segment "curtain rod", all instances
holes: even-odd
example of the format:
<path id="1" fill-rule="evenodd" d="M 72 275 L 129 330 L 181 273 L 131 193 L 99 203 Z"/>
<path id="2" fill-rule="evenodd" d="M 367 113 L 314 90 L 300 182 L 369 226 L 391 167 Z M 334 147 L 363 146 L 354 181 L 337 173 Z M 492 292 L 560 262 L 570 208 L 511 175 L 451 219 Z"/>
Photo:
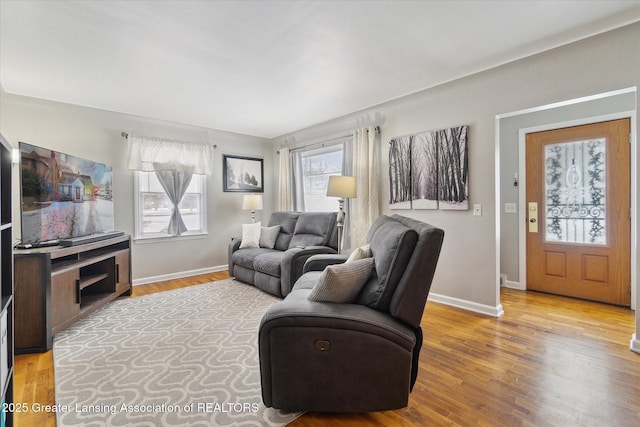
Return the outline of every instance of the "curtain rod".
<path id="1" fill-rule="evenodd" d="M 304 149 L 316 146 L 320 146 L 324 147 L 326 143 L 327 144 L 331 144 L 331 143 L 339 141 L 352 136 L 352 134 L 345 134 L 347 135 L 342 135 L 331 139 L 317 142 L 299 146 L 299 147 L 292 148 L 291 147 L 290 152 L 294 152 L 298 150 Z"/>
<path id="2" fill-rule="evenodd" d="M 291 152 L 315 146 L 317 145 L 324 146 L 324 144 L 328 144 L 345 138 L 352 137 L 353 133 L 340 136 L 326 140 L 314 143 L 303 145 L 290 149 Z M 374 127 L 374 131 L 377 135 L 381 133 L 381 129 L 378 125 Z M 280 150 L 277 150 L 276 153 L 280 155 Z M 367 128 L 366 130 L 368 133 L 369 131 Z"/>
<path id="3" fill-rule="evenodd" d="M 316 143 L 305 145 L 291 149 L 290 151 L 294 151 L 299 149 L 311 147 L 312 146 L 325 144 L 352 136 L 354 134 L 348 134 L 346 135 L 340 136 L 329 140 L 323 141 Z M 381 134 L 381 130 L 380 126 L 375 126 L 373 131 L 377 134 Z M 127 139 L 129 134 L 123 131 L 120 136 Z M 214 149 L 217 148 L 217 145 L 213 145 Z M 280 154 L 280 150 L 277 150 L 277 154 Z M 365 132 L 370 132 L 367 128 Z"/>

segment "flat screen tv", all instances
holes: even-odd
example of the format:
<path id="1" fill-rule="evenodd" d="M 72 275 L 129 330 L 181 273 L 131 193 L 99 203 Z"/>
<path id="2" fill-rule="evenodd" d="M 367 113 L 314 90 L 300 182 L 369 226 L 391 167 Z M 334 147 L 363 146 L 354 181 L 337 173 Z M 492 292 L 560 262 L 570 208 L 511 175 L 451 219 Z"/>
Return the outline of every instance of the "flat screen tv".
<path id="1" fill-rule="evenodd" d="M 111 231 L 114 229 L 114 212 L 112 196 L 112 168 L 107 165 L 56 151 L 20 142 L 21 222 L 21 245 L 37 245 L 66 239 Z"/>

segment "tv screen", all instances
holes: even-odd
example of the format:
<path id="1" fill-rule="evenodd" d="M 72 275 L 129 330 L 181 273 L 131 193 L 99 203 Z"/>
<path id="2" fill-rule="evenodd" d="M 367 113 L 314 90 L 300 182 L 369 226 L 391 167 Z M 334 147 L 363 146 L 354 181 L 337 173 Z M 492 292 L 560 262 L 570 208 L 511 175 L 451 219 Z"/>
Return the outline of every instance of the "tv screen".
<path id="1" fill-rule="evenodd" d="M 112 168 L 104 164 L 20 142 L 21 202 L 21 224 L 22 244 L 37 244 L 110 231 L 114 229 L 114 213 L 112 197 Z"/>

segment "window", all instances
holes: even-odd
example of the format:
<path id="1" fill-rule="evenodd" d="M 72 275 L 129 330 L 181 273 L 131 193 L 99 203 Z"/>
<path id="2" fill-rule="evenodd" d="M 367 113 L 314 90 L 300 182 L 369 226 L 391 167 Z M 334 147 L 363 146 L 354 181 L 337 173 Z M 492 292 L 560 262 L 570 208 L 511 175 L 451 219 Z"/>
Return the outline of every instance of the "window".
<path id="1" fill-rule="evenodd" d="M 340 143 L 336 145 L 303 151 L 294 153 L 294 201 L 295 209 L 301 211 L 338 211 L 338 198 L 326 196 L 329 175 L 343 175 L 344 144 Z"/>
<path id="2" fill-rule="evenodd" d="M 136 225 L 135 230 L 137 239 L 160 237 L 170 237 L 167 230 L 173 206 L 154 172 L 147 172 L 137 171 L 135 180 L 136 202 Z M 194 235 L 206 233 L 206 215 L 205 208 L 206 204 L 205 191 L 206 175 L 193 175 L 185 194 L 178 205 L 182 219 L 188 230 L 181 235 Z"/>

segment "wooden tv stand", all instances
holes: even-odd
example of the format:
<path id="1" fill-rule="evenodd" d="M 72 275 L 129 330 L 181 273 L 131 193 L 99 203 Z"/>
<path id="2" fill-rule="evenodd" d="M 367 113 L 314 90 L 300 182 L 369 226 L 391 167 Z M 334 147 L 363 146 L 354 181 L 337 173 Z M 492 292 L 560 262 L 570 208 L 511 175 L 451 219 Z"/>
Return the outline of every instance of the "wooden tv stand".
<path id="1" fill-rule="evenodd" d="M 131 295 L 131 240 L 127 234 L 113 238 L 77 246 L 65 247 L 61 246 L 14 251 L 15 283 L 15 353 L 45 352 L 51 349 L 54 335 L 98 308 L 122 295 Z"/>

